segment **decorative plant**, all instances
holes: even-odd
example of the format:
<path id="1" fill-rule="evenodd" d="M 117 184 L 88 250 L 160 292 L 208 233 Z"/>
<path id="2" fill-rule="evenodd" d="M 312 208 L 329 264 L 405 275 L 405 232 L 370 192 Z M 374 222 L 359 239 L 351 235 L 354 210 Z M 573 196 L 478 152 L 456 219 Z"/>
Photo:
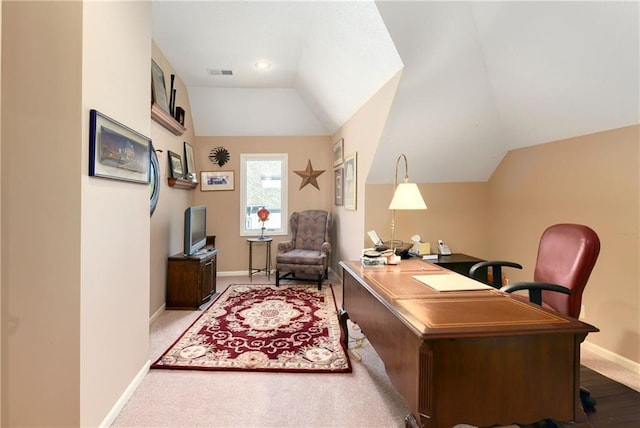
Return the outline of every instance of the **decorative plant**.
<path id="1" fill-rule="evenodd" d="M 270 212 L 263 206 L 257 213 L 259 220 L 262 224 L 261 231 L 260 239 L 264 239 L 265 222 L 268 221 Z"/>

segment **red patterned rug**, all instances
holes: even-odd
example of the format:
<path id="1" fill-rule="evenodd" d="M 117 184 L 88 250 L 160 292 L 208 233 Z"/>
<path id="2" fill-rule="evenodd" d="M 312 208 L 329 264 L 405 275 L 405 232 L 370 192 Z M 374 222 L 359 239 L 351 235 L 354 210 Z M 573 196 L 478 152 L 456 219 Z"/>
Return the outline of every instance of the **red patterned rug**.
<path id="1" fill-rule="evenodd" d="M 331 285 L 325 285 L 318 291 L 316 285 L 282 285 L 278 286 L 253 284 L 249 285 L 230 285 L 188 329 L 150 368 L 157 369 L 233 370 L 290 372 L 337 373 L 352 372 L 351 364 L 343 346 L 342 333 L 339 326 L 335 300 Z"/>

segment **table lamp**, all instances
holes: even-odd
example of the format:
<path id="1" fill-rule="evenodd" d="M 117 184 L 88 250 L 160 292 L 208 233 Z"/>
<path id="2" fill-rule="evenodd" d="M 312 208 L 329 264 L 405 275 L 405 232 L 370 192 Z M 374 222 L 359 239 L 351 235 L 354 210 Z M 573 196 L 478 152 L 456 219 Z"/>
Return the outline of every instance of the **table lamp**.
<path id="1" fill-rule="evenodd" d="M 395 210 L 415 210 L 428 209 L 416 183 L 410 183 L 408 175 L 408 162 L 405 155 L 401 154 L 396 161 L 394 179 L 394 192 L 393 197 L 388 209 L 392 210 L 391 235 L 392 258 L 394 263 L 399 263 L 399 257 L 395 255 L 396 249 L 394 237 L 395 227 Z M 402 158 L 404 161 L 405 173 L 403 182 L 399 184 L 397 182 L 398 168 Z"/>

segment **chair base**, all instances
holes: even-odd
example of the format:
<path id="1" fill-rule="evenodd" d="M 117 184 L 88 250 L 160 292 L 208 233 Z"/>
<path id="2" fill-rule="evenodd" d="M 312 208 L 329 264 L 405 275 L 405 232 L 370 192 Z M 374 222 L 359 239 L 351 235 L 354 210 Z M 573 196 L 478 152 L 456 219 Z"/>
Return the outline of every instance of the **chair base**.
<path id="1" fill-rule="evenodd" d="M 287 272 L 282 275 L 277 268 L 275 272 L 276 276 L 275 284 L 277 288 L 279 285 L 280 279 L 293 278 L 305 281 L 317 281 L 317 289 L 321 291 L 323 279 L 328 279 L 328 269 L 325 269 L 324 274 L 318 274 L 316 279 L 312 279 L 296 278 L 295 272 Z"/>
<path id="2" fill-rule="evenodd" d="M 596 400 L 592 397 L 591 398 L 590 392 L 586 389 L 582 387 L 580 389 L 580 398 L 583 408 L 584 412 L 591 412 L 595 411 Z"/>

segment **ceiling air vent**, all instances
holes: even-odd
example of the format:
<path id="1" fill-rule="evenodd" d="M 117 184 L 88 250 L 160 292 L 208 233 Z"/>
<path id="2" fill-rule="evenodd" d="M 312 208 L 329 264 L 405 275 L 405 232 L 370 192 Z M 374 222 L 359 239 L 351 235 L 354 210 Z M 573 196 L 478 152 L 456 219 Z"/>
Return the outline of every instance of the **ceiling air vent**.
<path id="1" fill-rule="evenodd" d="M 233 75 L 233 71 L 232 70 L 224 69 L 207 69 L 207 73 L 210 75 L 218 76 L 222 75 L 223 76 L 229 76 Z"/>

